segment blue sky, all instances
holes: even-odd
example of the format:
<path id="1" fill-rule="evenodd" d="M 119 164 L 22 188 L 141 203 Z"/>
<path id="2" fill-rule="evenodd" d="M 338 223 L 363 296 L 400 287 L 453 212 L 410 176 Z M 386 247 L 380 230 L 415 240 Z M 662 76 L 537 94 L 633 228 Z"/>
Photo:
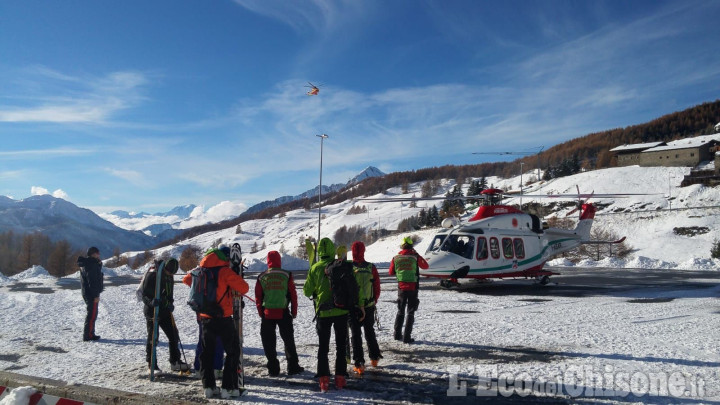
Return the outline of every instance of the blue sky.
<path id="1" fill-rule="evenodd" d="M 503 158 L 470 152 L 531 150 L 597 131 L 637 124 L 720 97 L 720 1 L 625 1 L 323 0 L 61 1 L 9 0 L 0 5 L 0 193 L 18 199 L 49 192 L 99 212 L 117 209 L 154 212 L 189 203 L 212 205 L 225 200 L 247 205 L 284 195 L 298 194 L 317 185 L 320 149 L 318 134 L 325 133 L 323 183 L 344 182 L 370 164 L 388 172 L 448 164 L 466 164 Z M 307 81 L 322 85 L 319 96 L 305 96 Z"/>

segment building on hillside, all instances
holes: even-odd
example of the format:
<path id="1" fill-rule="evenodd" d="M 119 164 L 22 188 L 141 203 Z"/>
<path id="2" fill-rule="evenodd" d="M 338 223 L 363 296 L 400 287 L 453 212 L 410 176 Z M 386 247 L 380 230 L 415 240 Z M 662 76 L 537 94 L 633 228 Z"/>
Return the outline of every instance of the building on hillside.
<path id="1" fill-rule="evenodd" d="M 663 166 L 670 167 L 685 166 L 694 167 L 702 162 L 713 161 L 715 154 L 720 148 L 720 134 L 706 135 L 683 139 L 669 142 L 665 145 L 654 147 L 641 152 L 640 163 L 641 166 Z"/>
<path id="2" fill-rule="evenodd" d="M 616 153 L 618 166 L 637 165 L 647 167 L 657 166 L 674 167 L 679 167 L 683 166 L 694 167 L 703 162 L 714 161 L 716 152 L 720 149 L 720 134 L 714 134 L 682 139 L 665 143 L 661 142 L 629 145 L 624 145 L 610 150 Z"/>
<path id="3" fill-rule="evenodd" d="M 611 149 L 610 152 L 615 152 L 618 166 L 640 165 L 640 153 L 648 149 L 659 146 L 665 145 L 665 142 L 650 142 L 652 143 L 631 144 L 627 144 Z"/>

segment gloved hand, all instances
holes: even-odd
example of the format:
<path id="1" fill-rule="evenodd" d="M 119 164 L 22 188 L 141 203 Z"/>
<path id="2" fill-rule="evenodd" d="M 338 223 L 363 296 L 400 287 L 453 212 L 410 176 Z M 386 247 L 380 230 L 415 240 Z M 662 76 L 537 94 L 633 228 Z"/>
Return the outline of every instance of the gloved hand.
<path id="1" fill-rule="evenodd" d="M 161 302 L 161 300 L 159 299 L 153 299 L 151 303 L 152 305 L 152 307 L 159 307 Z"/>
<path id="2" fill-rule="evenodd" d="M 358 307 L 357 315 L 358 319 L 358 322 L 362 322 L 365 318 L 365 311 L 364 307 Z"/>
<path id="3" fill-rule="evenodd" d="M 174 306 L 171 302 L 171 304 L 168 304 L 167 308 L 169 312 L 173 312 L 174 310 Z"/>

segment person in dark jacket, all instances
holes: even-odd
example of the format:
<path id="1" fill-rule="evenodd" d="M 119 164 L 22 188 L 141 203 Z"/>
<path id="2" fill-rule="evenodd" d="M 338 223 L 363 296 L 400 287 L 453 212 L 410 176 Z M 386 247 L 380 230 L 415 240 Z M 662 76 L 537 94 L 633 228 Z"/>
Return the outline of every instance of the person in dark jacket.
<path id="1" fill-rule="evenodd" d="M 365 249 L 364 243 L 356 240 L 351 246 L 353 269 L 359 289 L 359 305 L 364 307 L 365 315 L 362 321 L 355 317 L 351 317 L 350 323 L 352 334 L 352 353 L 355 373 L 363 374 L 365 367 L 365 362 L 362 341 L 363 329 L 367 340 L 369 358 L 373 367 L 377 367 L 380 357 L 382 359 L 374 328 L 376 306 L 380 293 L 380 280 L 378 271 L 375 265 L 366 261 L 364 257 Z"/>
<path id="2" fill-rule="evenodd" d="M 90 247 L 87 252 L 87 257 L 80 256 L 77 261 L 77 265 L 81 268 L 80 272 L 81 280 L 81 290 L 82 296 L 86 304 L 87 313 L 84 326 L 83 341 L 95 341 L 100 339 L 100 336 L 95 334 L 95 325 L 98 313 L 99 299 L 101 293 L 104 289 L 103 282 L 102 263 L 100 260 L 100 253 L 98 247 Z"/>
<path id="3" fill-rule="evenodd" d="M 232 317 L 233 309 L 232 291 L 236 291 L 243 296 L 249 289 L 247 282 L 229 267 L 230 248 L 222 246 L 219 248 L 208 251 L 200 262 L 199 266 L 207 269 L 218 268 L 218 275 L 216 295 L 216 302 L 223 312 L 218 318 L 206 313 L 199 313 L 202 325 L 202 338 L 204 350 L 201 358 L 202 380 L 205 397 L 210 398 L 219 394 L 224 399 L 241 396 L 238 384 L 237 371 L 239 366 L 240 350 L 239 336 Z M 215 344 L 217 335 L 221 338 L 226 354 L 223 371 L 221 389 L 217 389 L 213 367 L 213 361 L 215 354 Z M 188 286 L 192 286 L 194 270 L 184 275 L 182 282 Z"/>
<path id="4" fill-rule="evenodd" d="M 419 286 L 419 268 L 427 269 L 429 266 L 425 259 L 416 252 L 413 248 L 413 240 L 409 237 L 405 237 L 401 246 L 401 251 L 392 260 L 389 269 L 389 275 L 395 275 L 398 281 L 398 311 L 394 326 L 394 340 L 401 340 L 405 343 L 411 343 L 415 341 L 411 337 L 414 321 L 414 316 L 419 304 L 418 294 Z M 403 321 L 406 325 L 403 334 Z M 407 309 L 407 317 L 404 315 Z"/>
<path id="5" fill-rule="evenodd" d="M 255 300 L 258 312 L 261 318 L 260 333 L 264 351 L 267 359 L 267 367 L 270 376 L 278 376 L 280 372 L 280 365 L 277 357 L 275 331 L 277 327 L 284 344 L 288 375 L 297 374 L 305 370 L 299 364 L 294 337 L 293 319 L 297 317 L 297 294 L 292 273 L 281 269 L 281 257 L 278 251 L 270 251 L 267 256 L 268 270 L 259 275 L 255 288 Z"/>
<path id="6" fill-rule="evenodd" d="M 189 371 L 189 365 L 183 362 L 180 357 L 179 342 L 179 333 L 173 320 L 174 300 L 174 276 L 178 269 L 178 260 L 171 258 L 165 261 L 157 260 L 150 268 L 143 279 L 142 296 L 148 336 L 146 342 L 146 360 L 149 370 L 152 366 L 151 361 L 153 340 L 155 307 L 159 307 L 158 316 L 158 324 L 168 338 L 169 352 L 169 359 L 172 371 Z M 157 274 L 159 268 L 163 268 L 160 275 L 160 298 L 155 298 L 156 290 Z M 155 370 L 159 371 L 156 359 Z M 156 342 L 159 337 L 155 337 Z"/>

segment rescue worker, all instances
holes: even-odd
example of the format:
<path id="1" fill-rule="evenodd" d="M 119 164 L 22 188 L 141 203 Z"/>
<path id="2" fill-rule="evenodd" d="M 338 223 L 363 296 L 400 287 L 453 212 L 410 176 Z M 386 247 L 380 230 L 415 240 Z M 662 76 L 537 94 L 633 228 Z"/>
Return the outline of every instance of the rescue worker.
<path id="1" fill-rule="evenodd" d="M 303 289 L 304 295 L 314 300 L 316 316 L 316 328 L 319 340 L 316 378 L 319 377 L 319 383 L 321 391 L 326 392 L 329 388 L 330 375 L 329 358 L 328 359 L 331 333 L 335 332 L 336 353 L 335 364 L 335 387 L 342 390 L 346 385 L 347 370 L 346 355 L 346 342 L 348 331 L 348 310 L 334 307 L 332 293 L 329 280 L 325 273 L 326 268 L 335 260 L 335 246 L 329 238 L 323 238 L 318 242 L 317 255 L 318 261 L 310 268 Z"/>
<path id="2" fill-rule="evenodd" d="M 356 240 L 351 246 L 353 270 L 359 289 L 359 305 L 364 307 L 365 317 L 361 320 L 353 316 L 350 321 L 352 333 L 352 352 L 355 372 L 362 375 L 365 368 L 365 362 L 362 342 L 363 328 L 368 347 L 368 354 L 373 367 L 377 367 L 380 358 L 382 358 L 374 329 L 376 306 L 380 293 L 380 280 L 378 271 L 375 265 L 366 261 L 364 257 L 365 249 L 364 243 Z"/>
<path id="3" fill-rule="evenodd" d="M 305 370 L 299 364 L 294 337 L 293 319 L 297 317 L 297 294 L 292 273 L 281 269 L 281 257 L 278 251 L 270 251 L 267 256 L 267 262 L 268 270 L 259 275 L 255 288 L 255 301 L 261 321 L 260 333 L 263 347 L 267 360 L 267 366 L 269 375 L 274 377 L 280 374 L 280 364 L 277 357 L 275 329 L 279 329 L 280 336 L 283 340 L 287 365 L 287 374 L 292 375 L 300 373 Z"/>
<path id="4" fill-rule="evenodd" d="M 233 303 L 231 291 L 236 291 L 243 295 L 248 292 L 249 287 L 246 281 L 229 267 L 230 247 L 222 246 L 217 249 L 212 249 L 208 251 L 200 262 L 199 266 L 205 268 L 219 268 L 216 293 L 216 301 L 222 312 L 221 316 L 213 318 L 210 314 L 201 313 L 203 351 L 201 359 L 201 368 L 203 372 L 202 380 L 205 396 L 211 398 L 219 394 L 223 399 L 240 396 L 237 372 L 239 365 L 239 335 L 233 320 Z M 217 335 L 221 338 L 226 354 L 223 371 L 221 390 L 216 387 L 215 375 L 213 368 L 213 360 L 215 356 L 215 343 Z M 183 279 L 184 284 L 192 287 L 192 272 L 188 272 Z"/>
<path id="5" fill-rule="evenodd" d="M 398 311 L 394 326 L 394 339 L 408 343 L 414 342 L 412 334 L 415 312 L 418 308 L 419 304 L 418 294 L 419 288 L 419 268 L 426 269 L 430 266 L 413 248 L 413 240 L 409 237 L 405 237 L 401 245 L 401 251 L 392 260 L 389 269 L 389 275 L 395 275 L 398 281 Z M 403 323 L 406 325 L 403 332 Z"/>

